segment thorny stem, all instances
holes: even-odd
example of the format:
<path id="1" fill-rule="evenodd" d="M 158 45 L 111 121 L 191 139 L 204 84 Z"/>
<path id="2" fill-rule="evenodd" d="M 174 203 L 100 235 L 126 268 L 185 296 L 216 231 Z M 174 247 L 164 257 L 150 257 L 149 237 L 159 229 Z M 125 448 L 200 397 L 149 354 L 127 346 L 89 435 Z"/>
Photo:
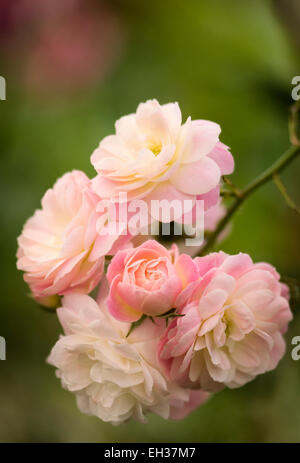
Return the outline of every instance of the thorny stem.
<path id="1" fill-rule="evenodd" d="M 274 180 L 277 186 L 285 198 L 291 208 L 298 211 L 299 210 L 288 195 L 278 176 L 278 174 L 290 164 L 300 153 L 300 142 L 297 131 L 298 129 L 298 116 L 300 108 L 300 104 L 299 101 L 291 106 L 289 121 L 289 131 L 291 146 L 288 150 L 267 169 L 242 190 L 237 189 L 225 176 L 224 181 L 231 189 L 235 198 L 229 207 L 225 216 L 221 220 L 214 231 L 207 239 L 206 243 L 198 255 L 204 255 L 214 246 L 220 234 L 236 212 L 242 205 L 248 196 L 249 196 L 263 185 L 271 180 Z"/>
<path id="2" fill-rule="evenodd" d="M 198 255 L 205 255 L 215 244 L 219 236 L 232 217 L 250 195 L 272 179 L 290 164 L 300 153 L 300 146 L 297 138 L 295 137 L 292 139 L 298 143 L 292 146 L 278 159 L 267 169 L 242 190 L 238 190 L 240 195 L 235 197 L 235 198 L 229 207 L 225 216 L 221 220 L 212 234 L 208 238 L 205 244 Z M 296 113 L 294 113 L 295 117 Z"/>

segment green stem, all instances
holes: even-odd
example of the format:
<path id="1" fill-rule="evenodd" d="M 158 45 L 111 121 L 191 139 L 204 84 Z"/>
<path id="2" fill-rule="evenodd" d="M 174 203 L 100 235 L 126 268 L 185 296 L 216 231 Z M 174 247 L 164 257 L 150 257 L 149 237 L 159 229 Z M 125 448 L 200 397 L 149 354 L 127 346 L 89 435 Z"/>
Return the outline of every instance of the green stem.
<path id="1" fill-rule="evenodd" d="M 285 200 L 289 208 L 300 214 L 300 210 L 289 195 L 287 191 L 278 174 L 274 174 L 273 178 L 274 180 L 274 182 L 278 189 L 281 194 Z"/>
<path id="2" fill-rule="evenodd" d="M 292 146 L 277 160 L 267 169 L 254 180 L 245 188 L 243 190 L 239 190 L 239 197 L 236 197 L 228 209 L 226 215 L 221 220 L 212 234 L 208 238 L 205 245 L 201 250 L 199 255 L 205 255 L 215 244 L 220 234 L 228 223 L 231 218 L 249 196 L 263 185 L 273 179 L 274 175 L 278 174 L 292 162 L 300 153 L 300 145 Z"/>
<path id="3" fill-rule="evenodd" d="M 223 176 L 223 180 L 225 184 L 229 186 L 230 190 L 231 190 L 232 196 L 240 197 L 240 192 L 230 180 L 225 176 Z"/>

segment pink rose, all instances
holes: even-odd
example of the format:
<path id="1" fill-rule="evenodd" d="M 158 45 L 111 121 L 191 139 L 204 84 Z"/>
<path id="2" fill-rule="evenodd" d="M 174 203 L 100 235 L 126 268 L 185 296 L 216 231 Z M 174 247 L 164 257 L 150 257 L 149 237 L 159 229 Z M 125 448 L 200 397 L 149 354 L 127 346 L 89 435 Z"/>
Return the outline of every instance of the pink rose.
<path id="1" fill-rule="evenodd" d="M 170 378 L 186 384 L 196 384 L 204 390 L 214 391 L 226 386 L 233 388 L 241 386 L 250 381 L 257 375 L 275 368 L 285 351 L 285 344 L 282 334 L 286 331 L 288 322 L 293 318 L 289 307 L 287 287 L 279 281 L 280 276 L 271 265 L 264 263 L 254 264 L 248 254 L 228 255 L 220 251 L 194 260 L 198 268 L 200 278 L 186 287 L 177 298 L 175 305 L 184 316 L 174 319 L 162 336 L 158 352 L 161 360 Z"/>
<path id="2" fill-rule="evenodd" d="M 90 181 L 84 173 L 79 171 L 74 171 L 66 174 L 55 183 L 54 187 L 46 192 L 42 200 L 42 209 L 37 210 L 33 216 L 26 223 L 18 240 L 17 267 L 25 272 L 24 279 L 29 285 L 34 296 L 38 301 L 49 300 L 48 296 L 66 294 L 72 292 L 88 293 L 93 290 L 103 276 L 104 256 L 114 251 L 112 247 L 116 250 L 121 242 L 121 237 L 111 235 L 105 232 L 107 212 L 100 214 L 95 210 L 98 200 L 90 187 Z M 122 240 L 127 237 L 122 236 Z"/>
<path id="3" fill-rule="evenodd" d="M 150 240 L 134 249 L 119 251 L 113 259 L 108 268 L 107 277 L 110 284 L 110 290 L 107 304 L 111 314 L 120 321 L 133 322 L 137 320 L 144 314 L 151 316 L 156 316 L 164 313 L 173 308 L 176 298 L 182 289 L 191 281 L 197 277 L 196 265 L 189 256 L 183 254 L 178 257 L 178 250 L 174 244 L 169 251 L 154 240 Z"/>
<path id="4" fill-rule="evenodd" d="M 98 174 L 93 181 L 93 190 L 103 198 L 109 198 L 118 203 L 120 193 L 126 192 L 128 201 L 135 199 L 142 199 L 147 202 L 153 218 L 164 222 L 181 219 L 183 211 L 187 214 L 187 220 L 191 220 L 187 208 L 183 210 L 183 200 L 189 200 L 190 210 L 194 207 L 196 199 L 203 199 L 205 210 L 217 203 L 219 196 L 219 184 L 221 175 L 232 173 L 234 166 L 233 159 L 226 146 L 219 141 L 220 128 L 218 124 L 204 120 L 188 120 L 182 125 L 181 111 L 177 103 L 160 105 L 157 100 L 150 100 L 138 106 L 136 113 L 125 116 L 116 122 L 116 134 L 104 138 L 91 157 L 91 161 Z M 182 204 L 168 217 L 162 218 L 161 212 L 158 208 L 151 210 L 151 200 L 165 200 L 171 201 L 176 200 Z"/>

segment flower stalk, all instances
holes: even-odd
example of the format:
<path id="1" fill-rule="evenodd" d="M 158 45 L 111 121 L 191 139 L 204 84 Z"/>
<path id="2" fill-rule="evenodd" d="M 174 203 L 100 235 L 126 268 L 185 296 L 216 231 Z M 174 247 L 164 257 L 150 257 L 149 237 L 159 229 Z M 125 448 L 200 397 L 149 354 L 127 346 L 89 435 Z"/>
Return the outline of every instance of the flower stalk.
<path id="1" fill-rule="evenodd" d="M 292 110 L 289 128 L 293 127 L 293 131 L 290 135 L 291 140 L 294 144 L 268 168 L 251 182 L 244 189 L 240 190 L 234 187 L 233 194 L 234 198 L 225 215 L 221 220 L 215 230 L 207 239 L 206 243 L 203 247 L 198 255 L 203 256 L 204 255 L 213 248 L 220 234 L 228 223 L 237 210 L 239 210 L 242 205 L 248 197 L 262 186 L 270 181 L 278 178 L 278 174 L 284 170 L 300 153 L 300 146 L 298 138 L 296 134 L 296 124 L 298 112 L 293 109 Z M 293 209 L 298 209 L 293 203 L 290 199 L 290 204 L 293 204 Z"/>

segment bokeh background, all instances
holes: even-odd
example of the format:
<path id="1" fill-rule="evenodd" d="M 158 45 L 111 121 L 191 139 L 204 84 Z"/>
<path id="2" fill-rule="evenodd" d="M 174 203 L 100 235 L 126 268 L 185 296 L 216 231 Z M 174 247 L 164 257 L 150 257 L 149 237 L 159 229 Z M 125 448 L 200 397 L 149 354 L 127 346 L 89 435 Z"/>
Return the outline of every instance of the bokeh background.
<path id="1" fill-rule="evenodd" d="M 95 175 L 88 159 L 102 137 L 113 132 L 113 122 L 123 114 L 135 111 L 137 103 L 155 97 L 162 103 L 178 100 L 184 117 L 210 119 L 222 125 L 222 140 L 230 146 L 236 162 L 236 170 L 231 180 L 242 187 L 272 162 L 289 146 L 287 116 L 291 101 L 292 77 L 300 74 L 300 5 L 298 0 L 181 0 L 117 0 L 108 2 L 88 0 L 0 0 L 0 73 L 7 81 L 7 101 L 0 101 L 1 204 L 0 333 L 7 341 L 7 361 L 0 361 L 0 441 L 5 442 L 193 442 L 241 442 L 300 441 L 300 363 L 291 359 L 291 338 L 300 334 L 300 311 L 295 308 L 295 317 L 286 336 L 287 352 L 276 371 L 264 375 L 239 390 L 224 390 L 182 422 L 168 422 L 151 415 L 147 426 L 135 423 L 114 427 L 95 418 L 82 415 L 77 409 L 73 395 L 62 389 L 53 369 L 45 360 L 61 331 L 55 315 L 41 310 L 27 295 L 27 288 L 15 267 L 16 240 L 24 222 L 39 205 L 43 193 L 65 172 L 75 168 Z M 242 251 L 250 253 L 254 260 L 265 260 L 274 264 L 282 274 L 299 278 L 300 218 L 294 211 L 289 210 L 273 184 L 268 184 L 252 196 L 235 218 L 231 235 L 222 243 L 222 249 L 231 253 Z M 300 164 L 298 159 L 281 175 L 291 196 L 300 204 L 299 186 Z"/>

